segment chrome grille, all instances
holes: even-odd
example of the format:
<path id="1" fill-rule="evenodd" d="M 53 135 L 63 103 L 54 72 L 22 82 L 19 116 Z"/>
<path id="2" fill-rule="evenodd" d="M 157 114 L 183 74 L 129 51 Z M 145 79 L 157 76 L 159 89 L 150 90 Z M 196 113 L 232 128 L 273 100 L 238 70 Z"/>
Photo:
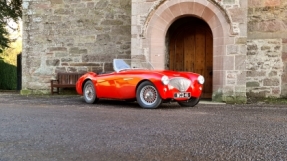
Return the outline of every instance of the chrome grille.
<path id="1" fill-rule="evenodd" d="M 178 77 L 170 79 L 169 84 L 171 86 L 177 89 L 182 92 L 184 92 L 190 87 L 191 83 L 191 81 L 189 79 L 181 77 Z"/>

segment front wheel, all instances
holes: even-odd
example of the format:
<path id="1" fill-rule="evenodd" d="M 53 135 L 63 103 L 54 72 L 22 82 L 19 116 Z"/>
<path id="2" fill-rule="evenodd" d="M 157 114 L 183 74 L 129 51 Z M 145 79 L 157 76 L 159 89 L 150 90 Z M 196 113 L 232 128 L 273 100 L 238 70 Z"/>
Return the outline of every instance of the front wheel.
<path id="1" fill-rule="evenodd" d="M 146 82 L 142 82 L 138 87 L 136 93 L 136 98 L 139 105 L 143 108 L 147 108 L 152 109 L 156 108 L 162 103 L 162 99 L 159 94 L 157 90 L 154 85 L 150 82 L 148 81 L 144 81 Z"/>
<path id="2" fill-rule="evenodd" d="M 190 98 L 189 100 L 185 101 L 178 101 L 178 104 L 183 107 L 193 107 L 199 103 L 200 97 L 196 98 Z"/>
<path id="3" fill-rule="evenodd" d="M 84 99 L 86 103 L 93 104 L 97 102 L 98 98 L 96 96 L 96 91 L 94 87 L 94 83 L 93 85 L 92 80 L 91 82 L 90 80 L 86 82 L 84 86 L 83 93 Z"/>

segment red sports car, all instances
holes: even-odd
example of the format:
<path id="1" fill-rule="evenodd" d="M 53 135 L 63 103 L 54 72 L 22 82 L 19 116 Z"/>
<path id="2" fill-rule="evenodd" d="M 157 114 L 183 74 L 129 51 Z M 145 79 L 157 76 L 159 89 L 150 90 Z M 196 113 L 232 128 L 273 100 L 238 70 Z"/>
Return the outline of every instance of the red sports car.
<path id="1" fill-rule="evenodd" d="M 76 84 L 77 93 L 84 96 L 85 101 L 88 103 L 96 103 L 99 99 L 103 99 L 134 100 L 143 108 L 156 108 L 162 104 L 160 103 L 175 101 L 182 106 L 188 106 L 192 107 L 198 104 L 201 95 L 204 82 L 204 77 L 198 74 L 190 72 L 182 72 L 166 70 L 154 70 L 149 62 L 144 62 L 140 60 L 134 60 L 114 59 L 113 64 L 114 72 L 97 74 L 93 72 L 90 72 L 80 77 Z"/>

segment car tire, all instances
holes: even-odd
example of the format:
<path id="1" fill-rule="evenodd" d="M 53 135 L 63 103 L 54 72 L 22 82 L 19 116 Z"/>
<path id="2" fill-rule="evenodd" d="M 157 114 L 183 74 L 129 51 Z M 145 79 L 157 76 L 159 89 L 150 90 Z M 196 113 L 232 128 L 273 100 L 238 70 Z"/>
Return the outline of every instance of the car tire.
<path id="1" fill-rule="evenodd" d="M 136 93 L 136 98 L 139 105 L 143 108 L 153 109 L 158 107 L 162 102 L 162 98 L 160 96 L 158 91 L 155 86 L 151 82 L 147 81 L 143 81 L 138 87 Z"/>
<path id="2" fill-rule="evenodd" d="M 84 99 L 86 103 L 93 104 L 97 102 L 98 100 L 98 98 L 96 96 L 96 90 L 95 90 L 93 82 L 89 80 L 89 81 L 86 82 L 84 86 L 83 93 Z"/>
<path id="3" fill-rule="evenodd" d="M 178 104 L 183 107 L 193 107 L 197 105 L 199 103 L 200 97 L 196 98 L 193 97 L 188 100 L 186 101 L 178 101 Z"/>

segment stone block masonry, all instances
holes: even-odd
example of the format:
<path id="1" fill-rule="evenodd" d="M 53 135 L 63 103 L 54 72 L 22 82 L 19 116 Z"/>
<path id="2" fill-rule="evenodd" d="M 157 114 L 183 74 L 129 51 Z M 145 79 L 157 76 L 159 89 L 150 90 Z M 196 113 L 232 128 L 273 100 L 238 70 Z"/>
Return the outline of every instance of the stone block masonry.
<path id="1" fill-rule="evenodd" d="M 263 39 L 259 40 L 249 40 L 248 42 L 247 65 L 246 64 L 247 70 L 247 95 L 250 97 L 280 97 L 282 89 L 282 83 L 281 76 L 283 75 L 284 65 L 282 58 L 282 39 Z"/>
<path id="2" fill-rule="evenodd" d="M 287 70 L 286 66 L 287 62 L 286 57 L 286 51 L 287 22 L 286 14 L 287 2 L 286 0 L 250 0 L 248 4 L 248 41 L 248 52 L 247 61 L 249 62 L 247 66 L 248 70 L 247 77 L 247 93 L 249 97 L 287 97 L 287 83 L 286 74 Z"/>
<path id="3" fill-rule="evenodd" d="M 282 39 L 282 56 L 283 68 L 283 72 L 281 80 L 282 80 L 281 89 L 281 97 L 282 97 L 286 98 L 287 96 L 287 39 L 283 38 L 285 39 Z"/>
<path id="4" fill-rule="evenodd" d="M 29 93 L 48 93 L 50 80 L 55 78 L 57 72 L 76 72 L 99 71 L 111 70 L 111 63 L 113 58 L 129 58 L 131 54 L 130 48 L 131 38 L 131 0 L 122 0 L 118 1 L 112 0 L 23 0 L 23 36 L 22 79 L 23 90 Z"/>
<path id="5" fill-rule="evenodd" d="M 212 100 L 236 103 L 245 103 L 248 97 L 287 97 L 287 20 L 286 16 L 287 0 L 23 0 L 23 42 L 22 65 L 22 91 L 26 93 L 49 93 L 50 80 L 55 78 L 57 72 L 112 71 L 111 62 L 113 58 L 137 58 L 150 60 L 157 69 L 164 69 L 168 55 L 168 39 L 166 34 L 171 24 L 180 18 L 188 16 L 195 16 L 205 21 L 211 29 L 213 38 L 213 58 Z"/>
<path id="6" fill-rule="evenodd" d="M 287 20 L 286 15 L 287 1 L 285 0 L 250 0 L 249 2 L 248 19 L 248 35 L 249 39 L 267 39 L 286 38 L 287 32 Z"/>

